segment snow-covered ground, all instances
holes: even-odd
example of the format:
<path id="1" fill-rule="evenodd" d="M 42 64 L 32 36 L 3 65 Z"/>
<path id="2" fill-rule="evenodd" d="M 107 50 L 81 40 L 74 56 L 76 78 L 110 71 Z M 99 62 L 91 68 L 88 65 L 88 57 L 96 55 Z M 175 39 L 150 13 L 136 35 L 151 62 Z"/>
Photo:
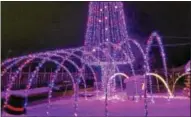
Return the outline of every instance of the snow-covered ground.
<path id="1" fill-rule="evenodd" d="M 178 98 L 172 99 L 170 101 L 166 101 L 168 100 L 164 98 L 155 98 L 155 102 L 154 104 L 150 103 L 148 105 L 148 116 L 166 116 L 164 117 L 170 116 L 175 117 L 173 116 L 178 116 L 182 117 L 186 116 L 190 116 L 190 99 L 186 98 L 182 99 Z M 143 99 L 138 102 L 127 100 L 119 101 L 121 100 L 115 101 L 109 101 L 108 109 L 109 111 L 109 116 L 144 116 L 144 101 Z M 90 98 L 87 100 L 83 99 L 85 98 L 80 98 L 78 102 L 78 116 L 84 117 L 85 116 L 104 116 L 104 100 L 98 100 L 94 98 Z M 74 114 L 74 102 L 73 98 L 71 99 L 59 99 L 53 102 L 51 108 L 49 112 L 51 117 L 52 116 L 73 116 Z M 43 103 L 45 104 L 42 104 L 31 106 L 27 108 L 27 115 L 30 116 L 40 116 L 38 117 L 46 116 L 47 107 L 47 103 Z"/>

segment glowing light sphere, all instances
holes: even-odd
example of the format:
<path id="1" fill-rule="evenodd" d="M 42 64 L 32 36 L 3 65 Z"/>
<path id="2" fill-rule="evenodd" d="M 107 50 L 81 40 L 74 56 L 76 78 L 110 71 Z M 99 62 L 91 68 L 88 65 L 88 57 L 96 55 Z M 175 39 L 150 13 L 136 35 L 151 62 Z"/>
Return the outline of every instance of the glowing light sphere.
<path id="1" fill-rule="evenodd" d="M 93 49 L 92 52 L 95 52 L 96 50 L 97 49 Z"/>

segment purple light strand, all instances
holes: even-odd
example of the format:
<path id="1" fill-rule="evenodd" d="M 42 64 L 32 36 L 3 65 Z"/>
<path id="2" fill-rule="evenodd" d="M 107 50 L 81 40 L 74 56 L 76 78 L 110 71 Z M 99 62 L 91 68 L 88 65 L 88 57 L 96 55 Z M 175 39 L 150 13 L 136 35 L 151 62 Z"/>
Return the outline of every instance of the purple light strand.
<path id="1" fill-rule="evenodd" d="M 149 57 L 149 53 L 151 48 L 151 43 L 152 45 L 154 38 L 155 40 L 154 36 L 155 38 L 156 36 L 156 40 L 158 42 L 160 49 L 161 52 L 160 53 L 162 58 L 164 70 L 164 72 L 166 79 L 167 85 L 168 83 L 168 79 L 167 70 L 166 57 L 163 46 L 162 41 L 159 35 L 155 32 L 153 32 L 147 42 L 146 52 L 146 56 L 147 60 L 149 60 L 148 57 Z M 148 68 L 149 70 L 150 72 L 150 67 Z M 149 67 L 149 64 L 148 65 Z"/>

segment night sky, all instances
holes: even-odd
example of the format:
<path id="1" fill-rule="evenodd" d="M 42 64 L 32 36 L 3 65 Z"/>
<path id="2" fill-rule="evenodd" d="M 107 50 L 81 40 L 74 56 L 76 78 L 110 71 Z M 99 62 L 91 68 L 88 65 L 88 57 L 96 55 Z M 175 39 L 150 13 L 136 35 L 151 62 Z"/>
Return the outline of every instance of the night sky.
<path id="1" fill-rule="evenodd" d="M 1 2 L 1 26 L 2 55 L 2 59 L 9 57 L 19 56 L 35 52 L 65 48 L 82 46 L 84 42 L 84 35 L 86 30 L 86 26 L 88 11 L 88 2 L 31 2 L 23 2 Z M 191 37 L 191 2 L 124 2 L 125 13 L 128 32 L 130 37 L 136 38 L 139 42 L 145 43 L 148 37 L 152 31 L 157 31 L 163 38 L 164 44 L 183 43 L 190 43 L 191 38 L 181 38 L 184 37 Z M 171 47 L 166 47 L 167 61 L 169 66 L 178 66 L 186 63 L 190 58 L 190 47 L 188 44 L 187 46 Z M 154 48 L 153 49 L 157 57 L 159 54 L 158 49 Z M 179 38 L 173 38 L 175 37 L 181 37 Z M 170 37 L 167 36 L 174 36 Z"/>

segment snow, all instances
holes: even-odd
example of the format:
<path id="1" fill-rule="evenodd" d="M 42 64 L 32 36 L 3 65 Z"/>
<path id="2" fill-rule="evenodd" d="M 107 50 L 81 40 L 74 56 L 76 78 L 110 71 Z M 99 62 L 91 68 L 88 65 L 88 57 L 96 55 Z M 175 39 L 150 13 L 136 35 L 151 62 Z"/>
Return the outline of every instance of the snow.
<path id="1" fill-rule="evenodd" d="M 33 95 L 43 93 L 48 92 L 49 88 L 50 87 L 42 87 L 40 88 L 32 88 L 28 90 L 28 94 Z M 26 92 L 25 94 L 25 89 L 21 90 L 12 90 L 8 93 L 11 95 L 12 94 L 16 95 L 25 96 Z M 3 91 L 5 92 L 1 92 L 1 97 L 5 97 L 5 93 L 7 92 Z"/>
<path id="2" fill-rule="evenodd" d="M 155 98 L 155 103 L 149 103 L 148 106 L 148 116 L 182 116 L 180 117 L 186 116 L 190 116 L 190 100 L 187 98 L 181 98 L 183 99 L 178 98 L 172 99 L 169 102 L 167 99 L 163 98 Z M 121 100 L 113 101 L 109 101 L 108 110 L 109 112 L 109 116 L 144 116 L 144 101 L 143 99 L 138 102 L 127 100 L 119 101 Z M 79 98 L 78 105 L 78 110 L 77 112 L 78 116 L 104 116 L 104 100 L 99 100 L 93 97 L 94 98 L 88 98 L 88 101 L 83 98 Z M 50 116 L 74 116 L 74 100 L 73 98 L 67 99 L 62 98 L 57 100 L 53 102 L 52 103 L 49 113 L 50 113 Z M 45 104 L 34 105 L 27 108 L 27 115 L 30 116 L 46 116 L 47 107 L 47 103 L 43 103 Z"/>

